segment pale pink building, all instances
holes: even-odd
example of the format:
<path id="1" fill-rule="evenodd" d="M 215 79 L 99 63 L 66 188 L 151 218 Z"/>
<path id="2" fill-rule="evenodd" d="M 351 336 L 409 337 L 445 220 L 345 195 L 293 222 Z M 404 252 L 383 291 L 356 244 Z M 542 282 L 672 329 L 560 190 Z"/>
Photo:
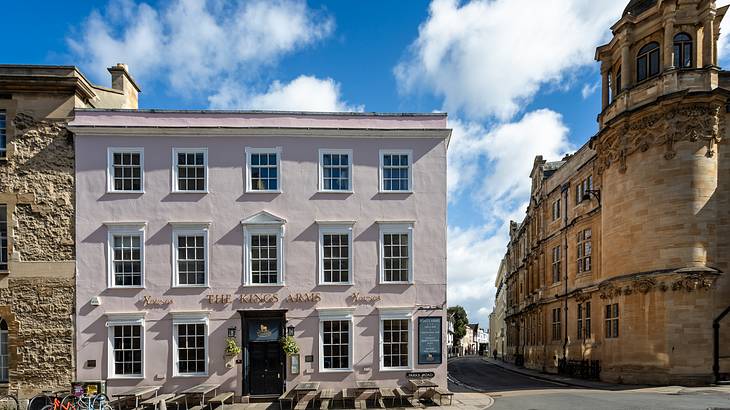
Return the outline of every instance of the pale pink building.
<path id="1" fill-rule="evenodd" d="M 238 395 L 274 395 L 302 381 L 320 381 L 322 387 L 353 387 L 356 380 L 376 380 L 404 385 L 408 372 L 433 372 L 436 383 L 446 386 L 446 155 L 450 132 L 445 114 L 395 114 L 100 110 L 79 110 L 71 124 L 76 146 L 76 243 L 77 247 L 76 338 L 77 377 L 81 380 L 107 380 L 110 393 L 138 385 L 161 385 L 166 392 L 204 383 L 216 383 Z M 278 339 L 290 333 L 301 351 L 292 359 L 286 356 Z M 229 337 L 243 349 L 240 355 L 225 354 Z"/>

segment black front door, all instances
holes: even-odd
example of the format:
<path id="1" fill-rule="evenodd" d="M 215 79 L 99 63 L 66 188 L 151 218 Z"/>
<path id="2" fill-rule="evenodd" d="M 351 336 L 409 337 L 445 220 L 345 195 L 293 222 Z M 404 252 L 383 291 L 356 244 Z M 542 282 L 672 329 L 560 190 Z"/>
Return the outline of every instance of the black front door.
<path id="1" fill-rule="evenodd" d="M 281 357 L 281 348 L 279 342 L 252 342 L 249 344 L 250 366 L 250 391 L 252 395 L 259 395 L 280 394 L 281 390 L 283 374 L 283 365 Z"/>

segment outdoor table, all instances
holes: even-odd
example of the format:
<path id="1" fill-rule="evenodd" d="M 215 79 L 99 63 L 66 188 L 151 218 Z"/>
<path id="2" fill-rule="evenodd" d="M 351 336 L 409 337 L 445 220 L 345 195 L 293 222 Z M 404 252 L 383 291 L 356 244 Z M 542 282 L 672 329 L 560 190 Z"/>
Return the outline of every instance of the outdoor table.
<path id="1" fill-rule="evenodd" d="M 379 389 L 380 386 L 375 381 L 369 380 L 365 380 L 367 381 L 356 381 L 356 385 L 358 389 L 365 390 L 372 390 Z"/>
<path id="2" fill-rule="evenodd" d="M 428 389 L 438 387 L 438 385 L 431 380 L 423 379 L 418 379 L 416 380 L 409 380 L 414 392 L 414 397 L 419 400 L 420 396 L 420 389 Z"/>
<path id="3" fill-rule="evenodd" d="M 161 386 L 139 386 L 128 391 L 112 395 L 117 398 L 128 399 L 134 398 L 135 402 L 135 408 L 139 408 L 139 399 L 143 396 L 152 393 L 156 396 Z"/>
<path id="4" fill-rule="evenodd" d="M 305 394 L 312 391 L 316 392 L 319 388 L 320 384 L 319 382 L 303 382 L 305 383 L 300 383 L 293 389 L 295 393 L 296 399 L 298 401 L 301 394 Z"/>
<path id="5" fill-rule="evenodd" d="M 205 405 L 205 399 L 206 395 L 212 391 L 215 397 L 217 390 L 220 386 L 220 384 L 200 384 L 185 390 L 180 393 L 188 395 L 201 395 L 201 400 L 200 404 L 203 408 Z M 186 398 L 185 403 L 187 409 L 187 395 Z"/>
<path id="6" fill-rule="evenodd" d="M 380 397 L 380 387 L 378 383 L 374 381 L 370 380 L 364 381 L 356 381 L 356 385 L 359 393 L 355 401 L 360 401 L 365 402 L 366 400 L 374 397 L 378 403 L 380 407 L 383 407 L 381 398 Z"/>

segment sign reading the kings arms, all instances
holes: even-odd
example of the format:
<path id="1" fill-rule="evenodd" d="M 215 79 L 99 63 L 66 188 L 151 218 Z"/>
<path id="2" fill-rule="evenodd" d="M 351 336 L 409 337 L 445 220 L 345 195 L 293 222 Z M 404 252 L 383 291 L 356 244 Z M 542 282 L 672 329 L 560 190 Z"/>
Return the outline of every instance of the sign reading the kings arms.
<path id="1" fill-rule="evenodd" d="M 245 304 L 263 304 L 278 303 L 280 300 L 279 295 L 272 293 L 264 293 L 260 294 L 242 294 L 238 295 L 224 294 L 207 294 L 207 300 L 209 304 L 230 304 L 235 302 Z M 285 298 L 284 301 L 292 303 L 318 303 L 321 299 L 321 295 L 318 293 L 292 293 Z"/>

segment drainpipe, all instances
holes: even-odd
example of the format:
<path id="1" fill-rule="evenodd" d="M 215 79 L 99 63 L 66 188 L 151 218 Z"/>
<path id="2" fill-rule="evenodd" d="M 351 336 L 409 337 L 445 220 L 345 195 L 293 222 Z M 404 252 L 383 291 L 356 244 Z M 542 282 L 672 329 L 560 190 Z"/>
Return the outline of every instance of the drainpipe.
<path id="1" fill-rule="evenodd" d="M 719 367 L 720 355 L 719 349 L 720 343 L 720 332 L 719 334 L 720 326 L 720 322 L 724 317 L 730 313 L 730 306 L 727 307 L 718 317 L 714 319 L 713 324 L 713 371 L 715 380 L 715 384 L 720 382 L 720 365 Z"/>
<path id="2" fill-rule="evenodd" d="M 561 255 L 561 259 L 564 259 L 563 268 L 564 266 L 564 331 L 563 354 L 563 358 L 566 359 L 567 355 L 568 331 L 568 251 L 568 236 L 566 230 L 568 223 L 568 201 L 570 188 L 570 184 L 566 184 L 561 188 L 564 202 L 563 225 L 563 243 L 564 255 Z"/>

